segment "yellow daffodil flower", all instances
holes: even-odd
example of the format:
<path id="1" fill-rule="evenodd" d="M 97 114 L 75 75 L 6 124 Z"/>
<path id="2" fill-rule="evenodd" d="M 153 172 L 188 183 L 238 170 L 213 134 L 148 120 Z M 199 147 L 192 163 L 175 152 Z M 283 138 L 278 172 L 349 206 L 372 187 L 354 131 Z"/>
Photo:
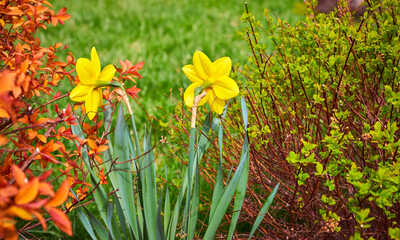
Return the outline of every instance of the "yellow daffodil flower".
<path id="1" fill-rule="evenodd" d="M 230 57 L 224 57 L 212 62 L 210 60 L 205 54 L 199 51 L 196 51 L 193 56 L 193 65 L 187 65 L 182 68 L 183 71 L 192 83 L 189 85 L 184 94 L 184 101 L 187 106 L 192 107 L 196 88 L 202 88 L 202 92 L 207 92 L 206 96 L 202 99 L 198 105 L 203 105 L 206 101 L 211 106 L 212 110 L 218 114 L 222 114 L 226 100 L 236 97 L 239 92 L 238 86 L 234 80 L 229 77 L 232 64 Z"/>
<path id="2" fill-rule="evenodd" d="M 120 82 L 112 82 L 112 78 L 114 77 L 116 70 L 113 65 L 107 65 L 101 72 L 101 67 L 99 57 L 94 46 L 91 51 L 91 60 L 84 58 L 78 59 L 76 65 L 76 69 L 80 82 L 71 92 L 69 96 L 71 100 L 79 102 L 85 101 L 85 108 L 89 119 L 91 120 L 95 117 L 98 107 L 102 105 L 103 96 L 102 92 L 102 88 L 109 86 L 113 86 L 117 84 L 119 86 Z"/>

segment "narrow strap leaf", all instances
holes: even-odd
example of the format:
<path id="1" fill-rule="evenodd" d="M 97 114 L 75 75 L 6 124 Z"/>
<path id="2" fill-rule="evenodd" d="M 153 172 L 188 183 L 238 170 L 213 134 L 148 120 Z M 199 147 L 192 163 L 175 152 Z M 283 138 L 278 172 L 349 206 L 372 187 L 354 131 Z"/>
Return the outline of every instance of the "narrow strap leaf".
<path id="1" fill-rule="evenodd" d="M 93 225 L 94 229 L 101 240 L 107 240 L 110 238 L 109 233 L 106 228 L 102 225 L 98 219 L 85 208 L 84 209 L 86 213 L 89 217 L 89 220 L 92 225 Z"/>
<path id="2" fill-rule="evenodd" d="M 81 222 L 93 240 L 97 240 L 97 237 L 96 237 L 92 227 L 88 218 L 84 212 L 80 209 L 77 209 L 79 218 Z"/>
<path id="3" fill-rule="evenodd" d="M 116 218 L 114 214 L 114 203 L 111 201 L 109 201 L 107 209 L 107 224 L 109 227 L 110 232 L 112 237 L 117 240 L 118 240 L 122 239 L 120 233 L 120 232 L 116 223 Z"/>
<path id="4" fill-rule="evenodd" d="M 249 149 L 247 146 L 247 149 L 243 152 L 245 153 L 241 156 L 241 160 L 233 176 L 231 181 L 228 185 L 223 195 L 209 224 L 205 234 L 204 239 L 208 240 L 209 239 L 214 239 L 215 234 L 217 230 L 230 203 L 232 199 L 237 186 L 243 172 L 244 167 L 246 163 L 248 160 L 248 153 Z"/>
<path id="5" fill-rule="evenodd" d="M 273 190 L 267 199 L 259 213 L 254 223 L 250 234 L 248 239 L 250 240 L 253 235 L 264 217 L 265 217 L 267 211 L 274 199 L 276 194 L 279 187 L 279 183 L 278 183 Z"/>
<path id="6" fill-rule="evenodd" d="M 218 133 L 219 143 L 220 160 L 219 161 L 217 173 L 217 177 L 214 188 L 213 192 L 211 208 L 210 209 L 209 221 L 211 221 L 213 214 L 214 216 L 215 210 L 223 194 L 224 188 L 223 183 L 222 162 L 223 142 L 223 129 L 221 125 L 220 125 Z"/>
<path id="7" fill-rule="evenodd" d="M 247 187 L 248 178 L 249 166 L 249 156 L 247 153 L 247 158 L 243 172 L 238 184 L 235 195 L 235 198 L 232 217 L 229 231 L 227 240 L 228 239 L 232 239 L 240 213 L 241 213 L 242 206 L 245 198 Z M 245 137 L 245 142 L 247 142 L 247 137 Z M 247 144 L 244 145 L 247 146 Z"/>

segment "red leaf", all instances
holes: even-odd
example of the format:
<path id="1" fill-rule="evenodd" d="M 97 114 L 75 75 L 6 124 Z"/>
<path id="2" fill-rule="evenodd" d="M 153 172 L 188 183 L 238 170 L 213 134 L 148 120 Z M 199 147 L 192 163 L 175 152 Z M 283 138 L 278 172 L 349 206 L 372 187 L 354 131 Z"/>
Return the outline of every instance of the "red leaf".
<path id="1" fill-rule="evenodd" d="M 138 93 L 142 90 L 138 88 L 136 88 L 136 85 L 126 90 L 126 93 L 133 98 L 135 97 L 139 98 L 137 94 Z"/>
<path id="2" fill-rule="evenodd" d="M 128 70 L 132 71 L 141 70 L 143 67 L 145 63 L 143 62 L 141 62 L 135 65 Z"/>
<path id="3" fill-rule="evenodd" d="M 39 212 L 35 211 L 31 211 L 32 214 L 38 219 L 42 226 L 44 231 L 47 231 L 47 227 L 46 222 L 42 215 Z"/>
<path id="4" fill-rule="evenodd" d="M 72 225 L 66 214 L 62 211 L 56 208 L 50 207 L 52 208 L 48 208 L 48 211 L 55 225 L 60 228 L 60 230 L 71 236 L 73 235 L 72 226 Z"/>
<path id="5" fill-rule="evenodd" d="M 32 215 L 26 210 L 23 208 L 15 206 L 11 206 L 7 211 L 7 215 L 12 216 L 17 216 L 22 219 L 26 220 L 30 220 L 32 219 Z"/>
<path id="6" fill-rule="evenodd" d="M 9 139 L 5 136 L 0 134 L 0 146 L 6 145 L 8 143 Z"/>
<path id="7" fill-rule="evenodd" d="M 27 181 L 26 175 L 25 174 L 18 166 L 14 165 L 12 166 L 13 172 L 13 174 L 17 184 L 21 187 L 25 185 L 26 185 Z"/>
<path id="8" fill-rule="evenodd" d="M 68 197 L 69 189 L 68 181 L 66 179 L 61 185 L 57 191 L 57 192 L 53 198 L 49 201 L 46 203 L 46 207 L 54 207 L 59 206 L 64 203 L 65 203 Z"/>
<path id="9" fill-rule="evenodd" d="M 33 178 L 33 179 L 23 186 L 18 193 L 15 198 L 15 203 L 20 205 L 28 203 L 34 200 L 36 197 L 38 193 L 39 187 L 39 182 L 38 178 Z"/>
<path id="10" fill-rule="evenodd" d="M 55 194 L 53 190 L 51 185 L 50 184 L 45 182 L 41 182 L 39 185 L 39 194 L 43 195 L 47 195 L 48 196 L 53 197 Z"/>

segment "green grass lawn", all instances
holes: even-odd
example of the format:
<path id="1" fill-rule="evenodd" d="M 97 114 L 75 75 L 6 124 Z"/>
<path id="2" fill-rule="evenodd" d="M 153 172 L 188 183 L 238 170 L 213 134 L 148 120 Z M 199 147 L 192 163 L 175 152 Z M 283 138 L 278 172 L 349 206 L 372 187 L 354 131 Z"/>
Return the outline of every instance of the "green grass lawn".
<path id="1" fill-rule="evenodd" d="M 157 116 L 155 105 L 162 106 L 172 112 L 172 104 L 165 94 L 169 94 L 171 89 L 174 97 L 179 98 L 179 87 L 188 87 L 189 81 L 181 70 L 182 66 L 192 62 L 191 58 L 196 49 L 206 53 L 212 60 L 225 56 L 231 57 L 234 62 L 245 63 L 249 52 L 245 41 L 239 39 L 236 35 L 236 31 L 242 29 L 246 24 L 241 22 L 240 18 L 245 9 L 244 0 L 205 0 L 201 1 L 191 0 L 86 0 L 82 1 L 74 0 L 59 0 L 54 2 L 54 7 L 57 11 L 64 6 L 68 8 L 68 13 L 72 15 L 71 19 L 65 22 L 65 26 L 50 27 L 47 31 L 41 32 L 40 37 L 44 46 L 58 42 L 63 42 L 69 46 L 68 51 L 72 52 L 76 58 L 85 57 L 90 59 L 90 50 L 92 46 L 96 47 L 103 67 L 109 64 L 119 65 L 118 59 L 128 59 L 134 62 L 145 61 L 145 66 L 142 71 L 143 78 L 137 85 L 143 90 L 140 94 L 141 102 L 149 113 Z M 260 19 L 265 9 L 272 11 L 278 16 L 291 22 L 299 19 L 295 5 L 302 2 L 302 0 L 293 1 L 289 0 L 274 1 L 270 0 L 247 0 L 250 11 Z M 65 92 L 71 90 L 69 84 L 59 90 Z M 139 113 L 139 119 L 144 120 L 144 115 Z"/>

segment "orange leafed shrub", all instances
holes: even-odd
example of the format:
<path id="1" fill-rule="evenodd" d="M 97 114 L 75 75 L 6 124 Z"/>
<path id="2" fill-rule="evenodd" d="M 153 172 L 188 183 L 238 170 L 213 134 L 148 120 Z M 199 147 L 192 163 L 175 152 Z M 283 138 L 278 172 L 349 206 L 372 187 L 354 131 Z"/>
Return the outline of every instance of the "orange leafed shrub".
<path id="1" fill-rule="evenodd" d="M 65 213 L 57 208 L 65 202 L 68 196 L 69 190 L 69 186 L 66 180 L 62 183 L 57 192 L 53 192 L 53 186 L 46 181 L 51 172 L 47 172 L 39 177 L 32 176 L 28 179 L 23 171 L 15 165 L 12 166 L 12 180 L 7 181 L 3 176 L 0 176 L 0 238 L 9 239 L 19 239 L 14 225 L 16 221 L 15 216 L 25 220 L 32 220 L 34 216 L 38 219 L 44 230 L 46 230 L 47 226 L 44 218 L 42 215 L 45 209 L 50 215 L 55 224 L 62 230 L 69 235 L 72 236 L 72 228 L 71 223 Z"/>
<path id="2" fill-rule="evenodd" d="M 100 184 L 107 184 L 107 174 L 101 168 L 103 154 L 108 148 L 104 135 L 100 136 L 98 130 L 103 124 L 96 115 L 92 125 L 81 122 L 85 139 L 81 139 L 73 135 L 70 126 L 79 123 L 75 120 L 73 109 L 78 110 L 78 106 L 60 106 L 56 101 L 69 96 L 54 92 L 54 88 L 62 81 L 77 85 L 80 79 L 72 74 L 75 70 L 75 58 L 70 52 L 65 62 L 57 58 L 57 52 L 64 50 L 68 47 L 61 43 L 56 43 L 49 47 L 42 46 L 39 38 L 34 35 L 38 30 L 46 30 L 48 26 L 57 26 L 70 18 L 64 7 L 57 12 L 51 10 L 52 6 L 47 0 L 6 0 L 0 2 L 0 239 L 16 239 L 25 232 L 40 225 L 46 230 L 46 222 L 51 218 L 52 222 L 68 235 L 73 235 L 71 224 L 66 213 L 88 197 L 96 187 L 85 181 L 86 171 L 81 159 L 82 151 L 86 151 L 94 167 L 99 169 Z M 128 60 L 120 61 L 120 68 L 116 68 L 119 77 L 113 79 L 123 83 L 128 79 L 131 85 L 141 78 L 138 70 L 142 69 L 144 62 L 134 65 Z M 116 96 L 109 87 L 103 92 L 108 108 Z M 46 182 L 51 173 L 51 179 L 67 178 L 55 193 L 53 184 L 58 181 Z M 141 90 L 135 85 L 125 91 L 134 99 Z M 20 221 L 29 221 L 24 227 L 17 229 L 16 224 Z M 69 146 L 76 141 L 77 150 L 68 149 L 65 145 Z M 38 101 L 39 97 L 50 99 L 46 101 Z M 58 170 L 46 171 L 50 167 Z M 84 114 L 84 105 L 76 103 L 81 106 Z M 65 203 L 67 209 L 60 208 Z"/>
<path id="3" fill-rule="evenodd" d="M 73 56 L 70 52 L 66 62 L 61 61 L 57 56 L 57 52 L 67 48 L 61 42 L 49 47 L 43 47 L 39 38 L 34 34 L 41 29 L 46 30 L 49 25 L 57 26 L 70 18 L 64 7 L 56 13 L 49 2 L 44 0 L 5 0 L 0 2 L 0 239 L 16 239 L 25 229 L 16 229 L 15 223 L 20 220 L 38 220 L 45 230 L 47 229 L 44 213 L 49 214 L 55 224 L 68 235 L 72 235 L 72 226 L 67 216 L 59 207 L 66 202 L 69 192 L 69 185 L 76 185 L 79 181 L 71 176 L 61 184 L 58 191 L 54 192 L 52 184 L 46 181 L 51 172 L 45 171 L 39 176 L 34 176 L 29 168 L 35 164 L 40 164 L 44 171 L 49 163 L 62 164 L 68 167 L 73 166 L 79 170 L 79 165 L 73 162 L 78 154 L 67 150 L 60 139 L 74 139 L 70 128 L 66 127 L 74 121 L 70 105 L 61 110 L 55 102 L 68 95 L 54 94 L 53 89 L 61 80 L 69 79 L 71 83 L 74 78 L 71 74 L 74 69 L 75 61 Z M 39 97 L 46 96 L 52 100 L 42 104 L 36 104 Z M 60 176 L 68 173 L 61 171 Z M 50 114 L 48 109 L 55 110 Z"/>

